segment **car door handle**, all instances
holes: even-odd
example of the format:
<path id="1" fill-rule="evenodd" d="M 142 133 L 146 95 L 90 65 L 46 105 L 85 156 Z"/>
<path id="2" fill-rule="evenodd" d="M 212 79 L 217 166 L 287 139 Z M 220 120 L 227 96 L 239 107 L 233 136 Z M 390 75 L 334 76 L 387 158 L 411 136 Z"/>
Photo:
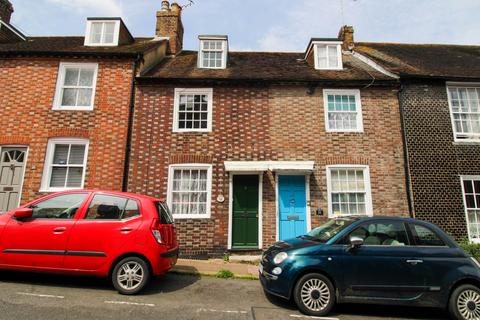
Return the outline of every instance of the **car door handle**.
<path id="1" fill-rule="evenodd" d="M 125 227 L 119 230 L 123 233 L 127 233 L 132 231 L 134 229 L 127 227 Z"/>
<path id="2" fill-rule="evenodd" d="M 406 262 L 413 265 L 416 265 L 420 263 L 423 263 L 423 260 L 413 259 L 411 260 L 407 260 Z"/>
<path id="3" fill-rule="evenodd" d="M 65 232 L 67 228 L 65 227 L 58 227 L 54 229 L 53 232 L 53 233 L 58 234 L 64 233 Z"/>

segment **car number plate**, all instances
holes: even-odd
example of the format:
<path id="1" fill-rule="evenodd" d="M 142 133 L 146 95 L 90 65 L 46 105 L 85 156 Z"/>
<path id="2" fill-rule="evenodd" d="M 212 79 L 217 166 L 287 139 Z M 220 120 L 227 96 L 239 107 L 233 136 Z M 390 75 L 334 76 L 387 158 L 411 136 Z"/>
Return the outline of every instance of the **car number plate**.
<path id="1" fill-rule="evenodd" d="M 262 274 L 263 274 L 263 266 L 261 263 L 259 266 L 259 273 Z"/>

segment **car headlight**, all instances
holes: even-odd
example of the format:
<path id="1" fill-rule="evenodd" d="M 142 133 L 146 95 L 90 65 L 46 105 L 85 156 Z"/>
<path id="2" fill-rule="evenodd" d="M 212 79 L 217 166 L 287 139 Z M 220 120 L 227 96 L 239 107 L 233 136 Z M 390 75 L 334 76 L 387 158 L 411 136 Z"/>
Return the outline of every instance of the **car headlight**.
<path id="1" fill-rule="evenodd" d="M 274 264 L 278 265 L 285 261 L 288 257 L 288 254 L 285 252 L 281 252 L 277 254 L 276 254 L 273 260 Z"/>

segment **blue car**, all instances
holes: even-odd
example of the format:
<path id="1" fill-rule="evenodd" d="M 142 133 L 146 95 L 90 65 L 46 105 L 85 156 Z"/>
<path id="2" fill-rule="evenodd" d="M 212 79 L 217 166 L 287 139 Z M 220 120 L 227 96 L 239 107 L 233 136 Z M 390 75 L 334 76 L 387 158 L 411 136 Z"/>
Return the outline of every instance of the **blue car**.
<path id="1" fill-rule="evenodd" d="M 453 319 L 471 320 L 480 318 L 480 264 L 473 258 L 468 256 L 455 242 L 436 226 L 430 223 L 407 218 L 379 217 L 344 217 L 333 219 L 303 236 L 277 243 L 264 252 L 260 266 L 260 280 L 265 291 L 270 294 L 294 300 L 301 312 L 314 316 L 323 316 L 328 314 L 336 303 L 366 303 L 431 307 L 448 309 Z"/>

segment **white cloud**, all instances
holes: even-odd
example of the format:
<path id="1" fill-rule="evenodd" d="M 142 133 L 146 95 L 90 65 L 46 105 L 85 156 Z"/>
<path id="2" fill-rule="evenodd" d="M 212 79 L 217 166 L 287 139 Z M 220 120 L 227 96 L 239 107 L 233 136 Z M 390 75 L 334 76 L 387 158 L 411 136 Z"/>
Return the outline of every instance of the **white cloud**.
<path id="1" fill-rule="evenodd" d="M 104 15 L 111 16 L 122 16 L 123 14 L 122 6 L 118 0 L 46 0 L 53 4 L 57 4 L 62 6 L 68 9 L 72 9 L 80 12 L 81 13 L 87 13 L 98 16 Z"/>

